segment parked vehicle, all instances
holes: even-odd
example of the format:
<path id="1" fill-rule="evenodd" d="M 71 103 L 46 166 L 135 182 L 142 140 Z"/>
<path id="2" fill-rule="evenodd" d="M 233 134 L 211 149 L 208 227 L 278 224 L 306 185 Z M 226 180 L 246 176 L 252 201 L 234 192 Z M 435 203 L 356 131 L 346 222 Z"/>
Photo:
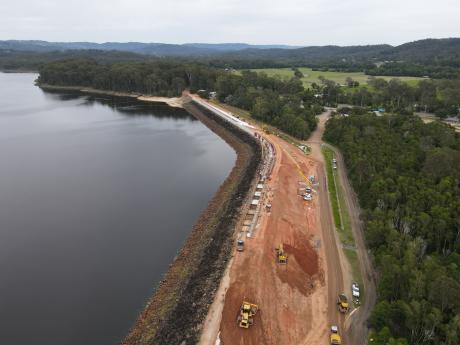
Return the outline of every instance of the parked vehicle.
<path id="1" fill-rule="evenodd" d="M 338 327 L 334 325 L 331 327 L 330 344 L 333 345 L 340 345 L 341 343 L 341 338 L 338 331 Z"/>
<path id="2" fill-rule="evenodd" d="M 359 300 L 360 296 L 360 289 L 358 283 L 354 282 L 352 285 L 352 294 L 353 298 L 358 298 Z"/>

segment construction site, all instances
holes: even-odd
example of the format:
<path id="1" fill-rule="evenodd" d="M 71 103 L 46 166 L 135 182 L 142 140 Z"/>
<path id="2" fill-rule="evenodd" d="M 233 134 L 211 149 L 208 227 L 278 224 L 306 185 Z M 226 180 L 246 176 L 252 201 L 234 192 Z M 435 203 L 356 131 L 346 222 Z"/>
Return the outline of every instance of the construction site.
<path id="1" fill-rule="evenodd" d="M 325 112 L 319 118 L 318 127 L 309 140 L 298 146 L 254 124 L 246 122 L 226 110 L 195 95 L 185 94 L 185 108 L 232 145 L 238 151 L 238 159 L 234 170 L 202 216 L 186 244 L 172 265 L 160 286 L 126 339 L 123 344 L 173 344 L 227 345 L 330 344 L 364 344 L 367 333 L 366 320 L 370 307 L 365 308 L 366 312 L 358 313 L 359 286 L 354 283 L 350 267 L 342 249 L 333 220 L 325 171 L 325 159 L 321 151 L 322 145 L 321 138 L 329 113 Z M 338 162 L 334 160 L 333 165 L 336 170 Z"/>
<path id="2" fill-rule="evenodd" d="M 317 130 L 306 144 L 311 150 L 310 154 L 275 135 L 266 132 L 254 126 L 249 127 L 262 146 L 263 163 L 259 173 L 260 179 L 254 185 L 251 198 L 247 200 L 235 232 L 235 249 L 203 327 L 199 344 L 206 345 L 213 344 L 347 344 L 346 319 L 353 307 L 347 303 L 352 281 L 349 268 L 337 240 L 329 203 L 323 156 L 321 152 L 321 138 L 327 114 L 323 114 Z"/>

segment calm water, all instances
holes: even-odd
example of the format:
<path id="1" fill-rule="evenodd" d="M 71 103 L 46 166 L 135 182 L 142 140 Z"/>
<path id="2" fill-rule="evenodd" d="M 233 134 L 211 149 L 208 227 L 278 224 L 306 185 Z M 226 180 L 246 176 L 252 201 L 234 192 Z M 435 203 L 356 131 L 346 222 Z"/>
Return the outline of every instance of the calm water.
<path id="1" fill-rule="evenodd" d="M 185 239 L 199 215 L 234 165 L 235 152 L 202 124 L 184 112 L 161 106 L 141 105 L 122 99 L 116 100 L 68 94 L 45 93 L 33 85 L 36 74 L 0 74 L 0 343 L 10 345 L 55 345 L 117 344 L 127 332 L 152 292 L 153 288 Z"/>

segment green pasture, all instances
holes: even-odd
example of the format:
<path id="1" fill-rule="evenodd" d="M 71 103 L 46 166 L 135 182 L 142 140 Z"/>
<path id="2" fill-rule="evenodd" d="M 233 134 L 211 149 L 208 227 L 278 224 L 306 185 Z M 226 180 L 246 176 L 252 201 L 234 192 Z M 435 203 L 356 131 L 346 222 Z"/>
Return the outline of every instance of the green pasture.
<path id="1" fill-rule="evenodd" d="M 299 70 L 303 73 L 304 77 L 301 79 L 306 87 L 314 83 L 319 83 L 319 77 L 322 76 L 328 80 L 332 80 L 340 84 L 346 84 L 347 77 L 351 77 L 353 80 L 358 81 L 361 85 L 365 85 L 370 77 L 362 72 L 346 72 L 324 71 L 314 71 L 310 68 L 306 68 L 300 67 Z M 291 68 L 269 68 L 267 69 L 252 69 L 252 71 L 263 72 L 270 76 L 278 76 L 282 78 L 291 78 L 295 75 Z M 378 76 L 378 78 L 383 78 L 387 80 L 395 78 L 399 79 L 413 85 L 417 84 L 419 80 L 424 78 L 412 77 L 404 77 L 382 76 Z"/>

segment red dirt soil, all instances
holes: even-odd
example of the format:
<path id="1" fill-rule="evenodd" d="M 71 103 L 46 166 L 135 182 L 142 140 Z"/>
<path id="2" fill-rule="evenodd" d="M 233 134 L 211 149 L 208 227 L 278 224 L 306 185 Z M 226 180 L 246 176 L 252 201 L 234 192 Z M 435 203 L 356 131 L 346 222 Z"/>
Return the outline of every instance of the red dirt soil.
<path id="1" fill-rule="evenodd" d="M 317 197 L 315 193 L 313 202 L 305 202 L 298 192 L 301 186 L 298 182 L 306 182 L 298 170 L 298 164 L 305 176 L 313 175 L 318 176 L 318 166 L 315 161 L 275 136 L 269 136 L 269 140 L 274 144 L 277 155 L 274 170 L 268 185 L 268 197 L 263 202 L 272 204 L 271 213 L 264 211 L 252 239 L 247 239 L 244 252 L 236 253 L 230 269 L 230 286 L 226 294 L 220 330 L 220 338 L 223 345 L 250 344 L 258 345 L 267 344 L 312 344 L 327 343 L 329 324 L 327 314 L 328 310 L 327 291 L 324 270 L 324 248 L 314 248 L 314 244 L 321 241 L 322 236 Z M 254 325 L 247 329 L 238 328 L 236 320 L 242 301 L 247 301 L 259 305 L 259 310 L 254 319 Z M 288 265 L 277 264 L 275 248 L 282 243 L 288 256 Z"/>

